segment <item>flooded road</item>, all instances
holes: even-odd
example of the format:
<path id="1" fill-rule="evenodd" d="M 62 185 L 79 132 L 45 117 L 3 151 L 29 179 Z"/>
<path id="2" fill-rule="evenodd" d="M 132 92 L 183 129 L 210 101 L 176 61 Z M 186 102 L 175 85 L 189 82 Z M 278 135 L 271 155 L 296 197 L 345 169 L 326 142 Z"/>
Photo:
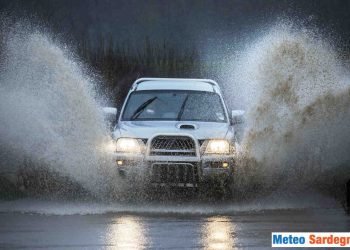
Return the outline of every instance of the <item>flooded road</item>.
<path id="1" fill-rule="evenodd" d="M 166 214 L 159 215 L 155 214 L 137 214 L 112 213 L 89 215 L 49 215 L 14 213 L 4 212 L 0 214 L 0 248 L 11 249 L 25 248 L 30 249 L 59 249 L 63 248 L 74 249 L 178 249 L 182 248 L 207 249 L 257 248 L 265 247 L 269 248 L 271 244 L 271 232 L 282 231 L 350 231 L 350 217 L 346 216 L 342 209 L 334 208 L 330 209 L 273 210 L 256 212 L 241 212 L 236 214 L 208 215 Z"/>
<path id="2" fill-rule="evenodd" d="M 115 164 L 114 149 L 109 146 L 114 143 L 106 124 L 100 108 L 110 102 L 98 88 L 99 82 L 89 68 L 85 68 L 66 46 L 58 43 L 43 31 L 19 23 L 9 31 L 3 42 L 4 58 L 0 68 L 0 174 L 12 175 L 2 193 L 6 199 L 19 199 L 10 201 L 0 201 L 0 248 L 9 249 L 144 249 L 198 249 L 267 248 L 271 246 L 271 232 L 350 231 L 350 217 L 346 216 L 338 201 L 335 207 L 331 198 L 343 200 L 344 195 L 341 190 L 350 176 L 350 126 L 350 74 L 347 66 L 330 43 L 312 30 L 301 29 L 283 23 L 272 27 L 266 34 L 259 36 L 225 69 L 228 73 L 227 81 L 222 83 L 228 100 L 235 106 L 247 110 L 241 145 L 237 150 L 237 164 L 235 171 L 234 191 L 250 201 L 238 203 L 234 200 L 221 204 L 192 200 L 187 204 L 176 201 L 160 201 L 149 192 L 133 185 L 129 189 L 117 173 Z M 99 199 L 85 202 L 83 193 Z M 130 203 L 121 204 L 125 197 L 136 196 Z M 208 134 L 204 140 L 216 140 L 215 136 Z M 147 193 L 152 202 L 143 204 Z M 332 197 L 324 199 L 323 192 Z M 177 162 L 183 162 L 181 156 Z M 111 198 L 115 203 L 108 203 Z M 42 201 L 48 197 L 50 201 Z M 148 138 L 133 138 L 140 140 Z"/>

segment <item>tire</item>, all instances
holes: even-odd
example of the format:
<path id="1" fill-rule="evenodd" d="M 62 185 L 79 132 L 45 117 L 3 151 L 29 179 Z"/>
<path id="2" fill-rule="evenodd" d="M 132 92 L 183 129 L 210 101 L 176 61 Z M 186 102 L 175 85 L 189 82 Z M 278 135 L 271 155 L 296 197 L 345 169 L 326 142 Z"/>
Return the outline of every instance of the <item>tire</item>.
<path id="1" fill-rule="evenodd" d="M 201 183 L 200 188 L 200 192 L 202 197 L 208 198 L 211 200 L 222 200 L 231 199 L 233 196 L 233 179 L 234 178 L 230 177 L 224 179 L 212 177 Z"/>

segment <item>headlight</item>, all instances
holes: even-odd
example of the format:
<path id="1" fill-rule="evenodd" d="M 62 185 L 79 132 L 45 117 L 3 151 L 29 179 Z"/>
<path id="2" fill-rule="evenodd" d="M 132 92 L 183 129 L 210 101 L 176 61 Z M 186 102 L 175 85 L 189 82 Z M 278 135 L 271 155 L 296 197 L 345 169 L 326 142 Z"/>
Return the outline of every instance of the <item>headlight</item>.
<path id="1" fill-rule="evenodd" d="M 141 153 L 141 147 L 137 139 L 129 138 L 119 138 L 116 143 L 116 152 L 131 153 Z"/>
<path id="2" fill-rule="evenodd" d="M 208 144 L 207 145 L 205 150 L 205 154 L 229 154 L 230 152 L 230 145 L 228 141 L 226 140 L 209 140 Z"/>

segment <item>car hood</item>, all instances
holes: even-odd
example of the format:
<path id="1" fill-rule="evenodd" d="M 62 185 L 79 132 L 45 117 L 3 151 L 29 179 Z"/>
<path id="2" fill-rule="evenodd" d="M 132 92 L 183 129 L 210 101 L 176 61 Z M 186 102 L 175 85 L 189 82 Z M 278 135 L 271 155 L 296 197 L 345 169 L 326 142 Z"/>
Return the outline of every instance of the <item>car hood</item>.
<path id="1" fill-rule="evenodd" d="M 114 137 L 122 137 L 145 138 L 149 138 L 156 134 L 189 134 L 193 136 L 197 139 L 224 138 L 226 137 L 230 129 L 230 125 L 228 123 L 204 122 L 166 121 L 121 121 L 117 126 L 114 132 Z M 180 128 L 181 125 L 193 125 L 196 129 L 190 129 Z"/>

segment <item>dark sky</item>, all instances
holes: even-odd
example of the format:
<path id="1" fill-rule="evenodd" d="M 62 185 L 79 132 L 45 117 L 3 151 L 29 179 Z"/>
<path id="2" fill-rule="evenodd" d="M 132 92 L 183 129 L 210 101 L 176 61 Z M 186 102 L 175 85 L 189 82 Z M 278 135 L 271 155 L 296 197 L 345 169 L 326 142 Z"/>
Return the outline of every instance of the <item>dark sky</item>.
<path id="1" fill-rule="evenodd" d="M 348 43 L 350 36 L 350 1 L 338 0 L 297 0 L 292 1 L 280 0 L 165 0 L 31 0 L 0 0 L 0 9 L 12 12 L 14 16 L 27 16 L 36 15 L 47 21 L 50 25 L 54 24 L 56 32 L 77 37 L 88 36 L 94 40 L 101 36 L 111 36 L 117 41 L 123 41 L 136 45 L 147 37 L 152 41 L 165 41 L 176 46 L 195 46 L 200 47 L 209 44 L 215 44 L 219 47 L 228 44 L 241 43 L 249 39 L 253 33 L 267 27 L 282 17 L 287 17 L 294 21 L 316 26 L 326 33 L 331 32 L 342 39 L 343 44 Z"/>

